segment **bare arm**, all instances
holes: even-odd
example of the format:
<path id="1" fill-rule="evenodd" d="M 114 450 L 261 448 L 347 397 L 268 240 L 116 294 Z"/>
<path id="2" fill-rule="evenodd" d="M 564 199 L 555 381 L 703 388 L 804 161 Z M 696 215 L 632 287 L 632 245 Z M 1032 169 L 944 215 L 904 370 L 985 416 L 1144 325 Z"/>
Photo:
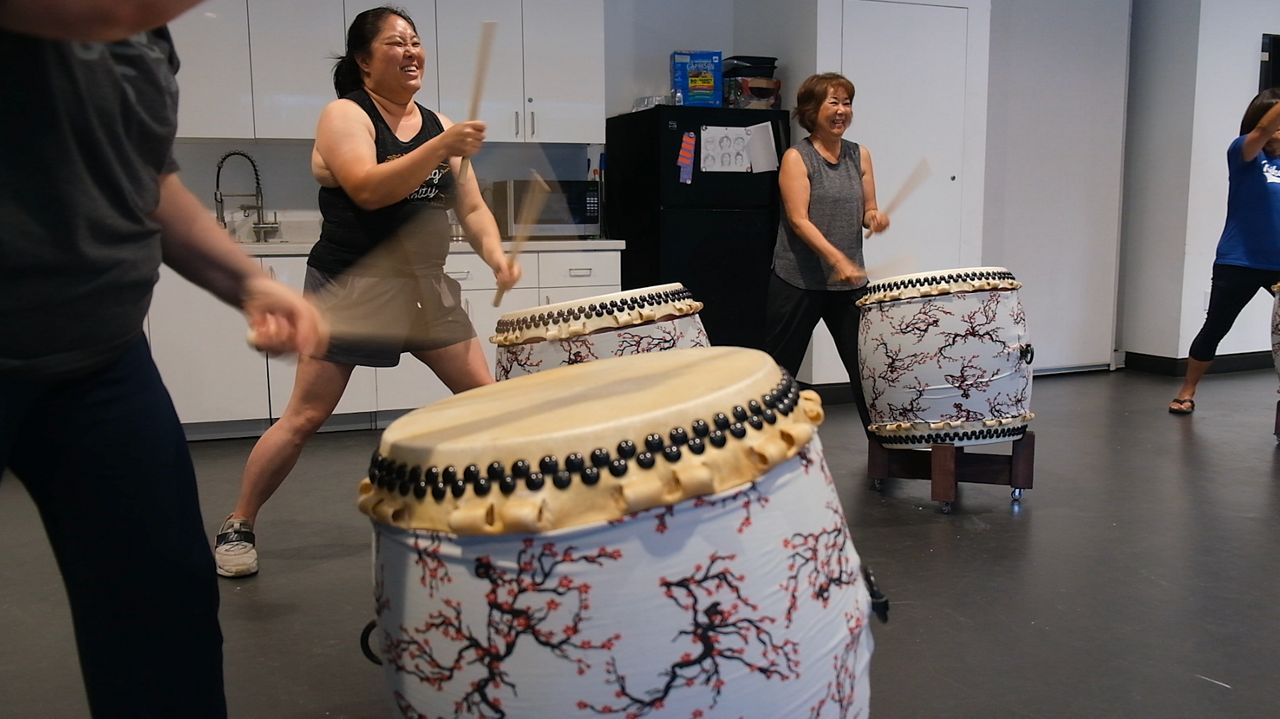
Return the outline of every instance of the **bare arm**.
<path id="1" fill-rule="evenodd" d="M 388 206 L 407 197 L 447 158 L 472 156 L 483 144 L 485 124 L 477 121 L 455 124 L 440 116 L 446 131 L 401 157 L 382 163 L 377 162 L 373 125 L 366 113 L 356 103 L 346 100 L 337 100 L 328 104 L 322 113 L 316 131 L 315 154 L 320 162 L 312 161 L 313 172 L 323 184 L 324 180 L 316 171 L 317 166 L 323 167 L 360 208 L 370 210 Z"/>
<path id="2" fill-rule="evenodd" d="M 316 309 L 298 293 L 267 277 L 258 265 L 245 255 L 201 203 L 183 184 L 177 174 L 166 174 L 160 179 L 160 202 L 152 216 L 161 227 L 163 260 L 182 276 L 210 292 L 223 301 L 244 311 L 254 334 L 254 343 L 261 349 L 274 352 L 291 351 L 318 353 L 327 343 L 327 330 Z"/>
<path id="3" fill-rule="evenodd" d="M 1246 135 L 1242 148 L 1242 159 L 1247 162 L 1253 159 L 1280 128 L 1280 103 L 1277 103 L 1263 116 L 1255 127 Z"/>
<path id="4" fill-rule="evenodd" d="M 457 183 L 457 202 L 455 211 L 473 249 L 493 270 L 500 288 L 506 290 L 515 285 L 522 276 L 522 271 L 517 263 L 509 259 L 501 246 L 501 236 L 496 221 L 481 195 L 473 168 L 464 181 Z M 459 175 L 461 160 L 455 157 L 450 160 L 451 170 L 456 179 Z"/>
<path id="5" fill-rule="evenodd" d="M 865 271 L 827 240 L 820 230 L 810 220 L 808 212 L 811 188 L 804 163 L 797 149 L 788 149 L 784 154 L 779 173 L 779 181 L 782 203 L 787 222 L 796 233 L 825 263 L 833 268 L 833 279 L 859 285 L 865 277 Z"/>
<path id="6" fill-rule="evenodd" d="M 864 214 L 862 224 L 871 233 L 880 232 L 888 228 L 890 221 L 888 215 L 879 210 L 876 195 L 876 190 L 873 164 L 870 151 L 864 146 L 859 145 L 860 151 L 863 197 L 864 195 Z"/>
<path id="7" fill-rule="evenodd" d="M 0 0 L 0 28 L 24 34 L 56 40 L 113 41 L 162 26 L 197 4 L 201 0 Z"/>

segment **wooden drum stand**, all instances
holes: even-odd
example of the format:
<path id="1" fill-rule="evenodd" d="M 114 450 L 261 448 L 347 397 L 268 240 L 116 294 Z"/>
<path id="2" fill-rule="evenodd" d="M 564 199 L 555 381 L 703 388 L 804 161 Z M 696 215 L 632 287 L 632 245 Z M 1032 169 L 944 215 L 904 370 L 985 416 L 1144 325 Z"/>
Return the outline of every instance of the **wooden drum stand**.
<path id="1" fill-rule="evenodd" d="M 931 481 L 931 499 L 941 503 L 940 509 L 943 514 L 950 514 L 957 499 L 958 482 L 1011 486 L 1011 501 L 1020 502 L 1025 490 L 1033 487 L 1035 437 L 1033 431 L 1027 430 L 1024 435 L 1012 442 L 1012 453 L 1008 455 L 966 453 L 965 447 L 951 444 L 932 444 L 930 450 L 887 448 L 873 436 L 868 437 L 868 475 L 875 490 L 880 492 L 883 480 L 890 478 L 926 479 Z M 1277 403 L 1276 433 L 1280 439 L 1280 402 Z"/>

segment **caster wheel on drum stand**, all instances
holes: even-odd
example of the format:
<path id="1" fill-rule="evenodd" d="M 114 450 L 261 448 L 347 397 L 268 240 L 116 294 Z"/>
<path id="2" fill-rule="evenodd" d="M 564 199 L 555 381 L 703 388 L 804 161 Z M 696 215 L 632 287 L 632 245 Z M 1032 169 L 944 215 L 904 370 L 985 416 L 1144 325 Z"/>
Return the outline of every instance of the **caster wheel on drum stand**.
<path id="1" fill-rule="evenodd" d="M 1020 488 L 1016 488 L 1011 491 L 1011 502 L 1019 502 L 1023 499 L 1024 489 Z"/>
<path id="2" fill-rule="evenodd" d="M 953 502 L 947 502 L 945 501 L 941 503 L 940 508 L 941 513 L 950 515 L 953 511 L 954 506 Z"/>
<path id="3" fill-rule="evenodd" d="M 883 480 L 879 479 L 873 479 L 870 486 L 871 490 L 878 493 L 882 493 L 884 491 Z M 1278 437 L 1278 441 L 1280 441 L 1280 437 Z"/>

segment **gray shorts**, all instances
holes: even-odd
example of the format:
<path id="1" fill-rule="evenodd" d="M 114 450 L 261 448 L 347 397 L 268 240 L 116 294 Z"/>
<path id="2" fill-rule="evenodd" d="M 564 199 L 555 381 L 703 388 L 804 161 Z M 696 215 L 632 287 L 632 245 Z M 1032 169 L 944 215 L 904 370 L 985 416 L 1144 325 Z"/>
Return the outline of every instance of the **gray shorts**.
<path id="1" fill-rule="evenodd" d="M 318 358 L 335 363 L 376 367 L 392 367 L 398 364 L 402 353 L 438 349 L 476 338 L 474 327 L 462 306 L 460 285 L 441 270 L 422 273 L 412 277 L 383 277 L 356 275 L 331 275 L 308 265 L 304 283 L 304 292 L 324 310 L 330 321 L 332 332 L 327 352 Z"/>

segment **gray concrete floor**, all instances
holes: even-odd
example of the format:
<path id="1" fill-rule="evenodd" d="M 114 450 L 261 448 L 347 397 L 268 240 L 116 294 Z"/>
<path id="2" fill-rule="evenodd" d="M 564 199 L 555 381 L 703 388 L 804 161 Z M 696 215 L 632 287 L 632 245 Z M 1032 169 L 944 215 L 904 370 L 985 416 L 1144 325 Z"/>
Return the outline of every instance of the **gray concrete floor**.
<path id="1" fill-rule="evenodd" d="M 1120 372 L 1037 378 L 1033 398 L 1037 438 L 1036 485 L 1021 505 L 1011 505 L 1007 488 L 966 484 L 954 515 L 940 515 L 923 481 L 890 480 L 883 495 L 867 491 L 865 441 L 855 439 L 856 415 L 849 406 L 832 406 L 821 432 L 859 550 L 894 603 L 889 625 L 873 624 L 877 647 L 872 664 L 872 710 L 877 718 L 1280 717 L 1280 470 L 1273 426 L 1277 378 L 1268 371 L 1208 377 L 1195 416 L 1171 417 L 1164 408 L 1177 383 L 1169 378 Z M 356 637 L 372 614 L 368 522 L 353 508 L 356 483 L 378 436 L 374 432 L 319 435 L 259 521 L 263 574 L 251 579 L 220 582 L 230 716 L 243 719 L 389 716 L 380 670 L 361 657 Z M 0 717 L 87 717 L 63 590 L 36 513 L 19 482 L 0 481 L 0 518 L 5 546 L 0 566 Z M 250 440 L 193 443 L 207 527 L 211 532 L 231 505 Z"/>

